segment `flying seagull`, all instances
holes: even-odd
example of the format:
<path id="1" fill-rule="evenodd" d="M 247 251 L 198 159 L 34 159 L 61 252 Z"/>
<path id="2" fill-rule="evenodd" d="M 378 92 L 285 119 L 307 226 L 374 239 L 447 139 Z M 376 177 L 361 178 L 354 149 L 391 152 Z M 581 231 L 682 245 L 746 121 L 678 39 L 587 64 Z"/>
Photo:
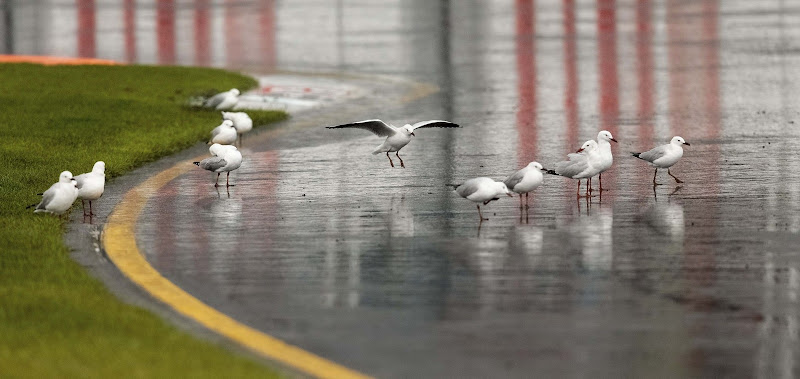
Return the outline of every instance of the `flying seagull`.
<path id="1" fill-rule="evenodd" d="M 385 141 L 372 152 L 376 155 L 385 152 L 390 162 L 391 167 L 395 167 L 389 153 L 394 151 L 397 157 L 400 161 L 401 167 L 405 168 L 402 158 L 399 155 L 399 150 L 409 143 L 416 129 L 437 127 L 444 128 L 456 128 L 460 125 L 448 121 L 436 120 L 421 121 L 414 124 L 407 124 L 401 127 L 396 127 L 378 119 L 366 120 L 352 123 L 325 127 L 329 129 L 350 128 L 357 128 L 367 130 L 381 137 L 386 137 Z"/>

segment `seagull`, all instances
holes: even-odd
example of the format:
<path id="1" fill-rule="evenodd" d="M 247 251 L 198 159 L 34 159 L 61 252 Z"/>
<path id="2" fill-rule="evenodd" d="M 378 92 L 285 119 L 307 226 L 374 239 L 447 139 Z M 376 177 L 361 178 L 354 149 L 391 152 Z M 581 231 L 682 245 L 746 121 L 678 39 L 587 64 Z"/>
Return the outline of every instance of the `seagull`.
<path id="1" fill-rule="evenodd" d="M 91 172 L 82 174 L 75 177 L 78 190 L 78 198 L 81 198 L 84 216 L 86 216 L 84 200 L 88 200 L 90 208 L 89 216 L 94 215 L 92 211 L 92 201 L 98 199 L 102 196 L 104 191 L 105 177 L 104 171 L 105 169 L 105 164 L 102 160 L 95 163 Z"/>
<path id="2" fill-rule="evenodd" d="M 217 110 L 229 110 L 233 108 L 238 102 L 238 96 L 240 93 L 239 89 L 234 88 L 228 91 L 219 93 L 209 98 L 205 101 L 203 105 L 208 108 L 213 108 Z"/>
<path id="3" fill-rule="evenodd" d="M 658 168 L 667 168 L 669 175 L 674 178 L 677 183 L 684 183 L 682 181 L 670 173 L 669 168 L 676 163 L 683 156 L 683 149 L 681 145 L 691 146 L 681 136 L 674 136 L 668 144 L 658 146 L 648 151 L 639 153 L 630 153 L 635 157 L 641 159 L 647 162 L 652 166 L 655 167 L 655 171 L 653 179 L 653 184 L 654 186 L 662 184 L 656 182 L 656 176 Z"/>
<path id="4" fill-rule="evenodd" d="M 484 177 L 480 177 L 467 180 L 462 184 L 454 187 L 455 192 L 462 197 L 477 203 L 481 202 L 485 205 L 494 200 L 499 200 L 498 196 L 505 194 L 510 197 L 513 197 L 505 183 L 496 181 L 490 178 Z M 479 204 L 476 204 L 481 221 L 489 219 L 483 218 Z"/>
<path id="5" fill-rule="evenodd" d="M 227 172 L 226 183 L 226 187 L 232 186 L 229 181 L 230 172 L 239 168 L 242 163 L 242 155 L 235 146 L 227 145 L 214 144 L 208 149 L 212 156 L 201 161 L 192 163 L 208 171 L 217 173 L 215 184 L 215 187 L 218 187 L 218 180 L 221 172 Z"/>
<path id="6" fill-rule="evenodd" d="M 504 183 L 508 189 L 519 194 L 520 194 L 520 208 L 523 208 L 522 201 L 522 194 L 525 194 L 525 203 L 526 207 L 528 203 L 528 193 L 535 189 L 543 183 L 543 177 L 542 172 L 543 168 L 541 164 L 537 162 L 531 162 L 526 166 L 519 170 L 504 180 Z"/>
<path id="7" fill-rule="evenodd" d="M 223 120 L 222 124 L 214 128 L 211 132 L 211 138 L 208 144 L 213 144 L 215 143 L 223 145 L 232 145 L 237 139 L 237 134 L 236 130 L 233 126 L 233 121 L 229 120 Z"/>
<path id="8" fill-rule="evenodd" d="M 252 130 L 253 126 L 253 121 L 247 113 L 243 112 L 222 112 L 222 116 L 223 120 L 231 120 L 233 123 L 233 125 L 237 132 L 239 140 L 239 144 L 241 145 L 241 139 L 243 134 L 248 132 Z"/>
<path id="9" fill-rule="evenodd" d="M 415 136 L 414 131 L 419 128 L 441 127 L 444 128 L 456 128 L 460 125 L 448 121 L 436 120 L 421 121 L 414 124 L 407 124 L 399 128 L 377 119 L 365 120 L 352 123 L 325 127 L 329 129 L 346 128 L 357 128 L 367 130 L 381 137 L 387 137 L 383 143 L 372 152 L 375 155 L 385 152 L 392 168 L 394 166 L 393 162 L 388 152 L 396 152 L 396 156 L 400 161 L 401 167 L 405 168 L 403 161 L 399 155 L 399 150 L 401 149 L 411 141 L 411 136 Z"/>
<path id="10" fill-rule="evenodd" d="M 63 171 L 60 175 L 59 182 L 52 185 L 49 189 L 42 193 L 42 199 L 40 203 L 28 206 L 26 209 L 35 207 L 34 213 L 46 212 L 60 215 L 69 210 L 78 196 L 78 191 L 77 184 L 71 172 L 67 171 Z"/>
<path id="11" fill-rule="evenodd" d="M 611 149 L 611 145 L 609 141 L 618 142 L 609 131 L 604 130 L 599 132 L 597 138 L 598 147 L 600 155 L 599 163 L 598 167 L 600 171 L 599 178 L 600 190 L 602 193 L 602 173 L 611 167 L 613 163 L 613 155 Z"/>
<path id="12" fill-rule="evenodd" d="M 577 152 L 568 154 L 568 160 L 557 163 L 555 170 L 548 170 L 547 173 L 554 175 L 558 175 L 574 179 L 578 179 L 578 186 L 576 195 L 580 197 L 580 179 L 588 179 L 586 196 L 589 197 L 591 183 L 590 178 L 599 174 L 599 155 L 597 142 L 593 140 L 587 140 Z"/>

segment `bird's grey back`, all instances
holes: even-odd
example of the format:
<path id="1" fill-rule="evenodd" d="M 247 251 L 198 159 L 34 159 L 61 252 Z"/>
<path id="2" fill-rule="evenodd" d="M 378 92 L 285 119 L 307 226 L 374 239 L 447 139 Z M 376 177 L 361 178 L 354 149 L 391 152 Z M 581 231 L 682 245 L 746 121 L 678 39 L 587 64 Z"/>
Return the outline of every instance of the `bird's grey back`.
<path id="1" fill-rule="evenodd" d="M 667 152 L 667 147 L 670 145 L 662 145 L 654 148 L 648 151 L 639 154 L 639 158 L 649 162 L 652 162 L 664 156 Z"/>
<path id="2" fill-rule="evenodd" d="M 89 173 L 85 173 L 74 177 L 77 183 L 77 188 L 80 189 L 82 188 L 88 178 Z"/>
<path id="3" fill-rule="evenodd" d="M 504 183 L 509 190 L 513 190 L 514 187 L 520 182 L 521 182 L 524 177 L 525 171 L 526 170 L 522 169 L 516 172 L 510 176 L 506 179 L 505 179 Z"/>
<path id="4" fill-rule="evenodd" d="M 465 198 L 473 194 L 478 191 L 479 178 L 474 178 L 466 181 L 454 190 L 461 196 Z"/>
<path id="5" fill-rule="evenodd" d="M 569 160 L 560 162 L 556 165 L 555 172 L 559 175 L 572 178 L 574 176 L 579 174 L 588 168 L 588 157 L 583 154 L 579 154 L 573 153 L 568 155 Z"/>
<path id="6" fill-rule="evenodd" d="M 204 106 L 209 107 L 215 107 L 222 103 L 222 102 L 227 94 L 226 92 L 222 92 L 224 93 L 219 93 L 206 100 Z"/>
<path id="7" fill-rule="evenodd" d="M 55 184 L 52 186 L 42 194 L 42 199 L 35 209 L 38 210 L 45 210 L 47 205 L 52 201 L 55 195 L 55 188 L 53 188 L 57 185 Z"/>

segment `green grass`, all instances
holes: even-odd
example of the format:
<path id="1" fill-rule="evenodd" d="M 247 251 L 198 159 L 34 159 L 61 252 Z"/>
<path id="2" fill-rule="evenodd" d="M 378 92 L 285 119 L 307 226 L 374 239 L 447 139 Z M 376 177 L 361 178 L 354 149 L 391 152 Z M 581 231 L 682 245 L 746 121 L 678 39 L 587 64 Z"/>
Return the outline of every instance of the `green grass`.
<path id="1" fill-rule="evenodd" d="M 118 176 L 142 164 L 180 150 L 208 137 L 209 130 L 220 123 L 220 112 L 192 109 L 184 105 L 189 96 L 236 87 L 242 89 L 255 86 L 255 80 L 238 74 L 212 69 L 134 66 L 63 66 L 49 67 L 26 64 L 0 64 L 0 105 L 0 135 L 3 164 L 0 169 L 0 307 L 0 377 L 276 377 L 275 371 L 178 330 L 146 311 L 120 302 L 70 258 L 63 242 L 65 222 L 48 215 L 34 214 L 24 207 L 39 201 L 35 194 L 48 188 L 63 170 L 71 170 L 75 175 L 90 171 L 95 160 L 105 160 L 107 178 Z M 253 112 L 254 125 L 286 118 L 282 112 Z"/>

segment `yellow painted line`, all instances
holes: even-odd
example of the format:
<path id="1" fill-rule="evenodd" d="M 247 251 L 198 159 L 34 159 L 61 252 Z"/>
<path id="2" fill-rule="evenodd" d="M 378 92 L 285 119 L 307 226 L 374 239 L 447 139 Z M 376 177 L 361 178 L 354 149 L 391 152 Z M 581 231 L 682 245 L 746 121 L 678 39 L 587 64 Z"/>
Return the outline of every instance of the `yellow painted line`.
<path id="1" fill-rule="evenodd" d="M 179 313 L 201 324 L 207 328 L 238 343 L 259 354 L 282 363 L 307 374 L 321 378 L 369 378 L 367 376 L 284 342 L 239 322 L 209 306 L 192 296 L 164 277 L 148 263 L 137 247 L 135 239 L 135 229 L 137 221 L 146 203 L 160 188 L 192 167 L 189 161 L 184 161 L 150 178 L 128 192 L 110 215 L 103 232 L 102 240 L 107 254 L 122 273 L 157 299 L 169 306 Z"/>
<path id="2" fill-rule="evenodd" d="M 135 238 L 136 224 L 143 209 L 150 198 L 163 186 L 192 168 L 191 162 L 203 158 L 203 156 L 178 163 L 172 167 L 153 176 L 129 191 L 114 209 L 107 221 L 103 231 L 102 242 L 108 256 L 123 274 L 155 298 L 169 306 L 179 313 L 201 324 L 211 330 L 234 341 L 258 354 L 282 363 L 306 374 L 321 378 L 370 378 L 363 374 L 286 343 L 276 338 L 241 323 L 211 307 L 186 292 L 164 277 L 150 265 L 138 249 Z M 399 103 L 408 103 L 438 91 L 438 87 L 420 83 L 413 83 L 405 95 L 399 99 Z M 321 125 L 320 120 L 313 119 L 300 124 L 303 126 Z M 280 130 L 259 134 L 260 137 L 281 134 Z"/>

